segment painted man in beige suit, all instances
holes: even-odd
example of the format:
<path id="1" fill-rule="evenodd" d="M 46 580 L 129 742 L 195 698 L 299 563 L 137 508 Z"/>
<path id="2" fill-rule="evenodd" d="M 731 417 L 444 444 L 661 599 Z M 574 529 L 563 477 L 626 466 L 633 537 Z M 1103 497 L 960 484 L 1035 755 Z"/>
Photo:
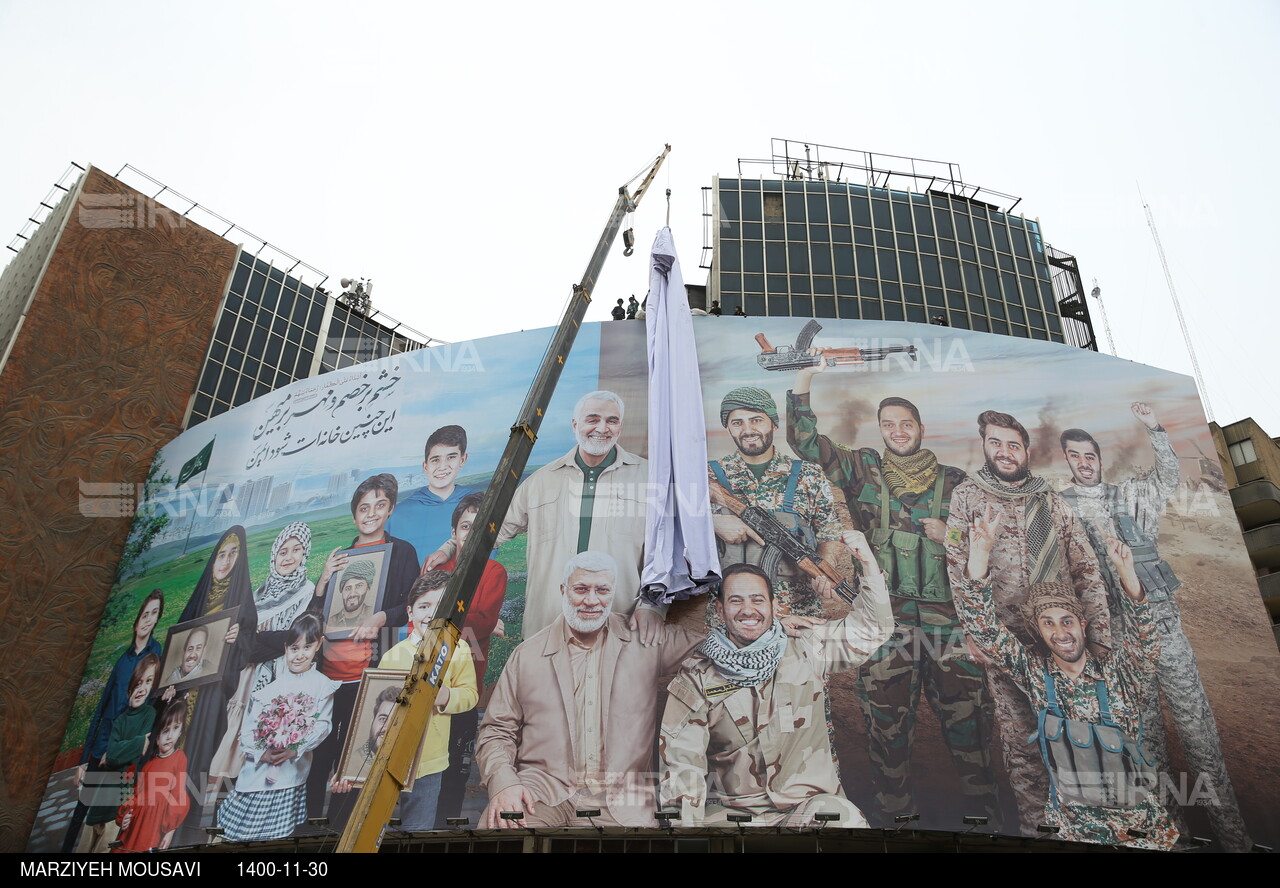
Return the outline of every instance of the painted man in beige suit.
<path id="1" fill-rule="evenodd" d="M 477 738 L 476 760 L 490 799 L 481 826 L 488 828 L 527 826 L 588 826 L 587 821 L 576 817 L 576 810 L 599 809 L 596 825 L 652 826 L 656 785 L 654 761 L 659 712 L 659 678 L 674 673 L 703 636 L 663 623 L 660 644 L 644 645 L 623 616 L 612 612 L 618 566 L 609 554 L 588 550 L 569 558 L 560 590 L 561 613 L 550 625 L 516 647 L 496 684 Z M 523 812 L 523 820 L 503 820 L 502 812 Z"/>

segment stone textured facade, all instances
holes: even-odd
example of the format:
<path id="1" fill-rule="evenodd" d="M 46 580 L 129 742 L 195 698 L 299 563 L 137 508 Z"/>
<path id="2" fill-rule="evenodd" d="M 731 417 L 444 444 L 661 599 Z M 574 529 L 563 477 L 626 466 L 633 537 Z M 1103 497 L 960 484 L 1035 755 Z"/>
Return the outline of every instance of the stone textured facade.
<path id="1" fill-rule="evenodd" d="M 132 487 L 121 487 L 124 517 L 87 517 L 80 483 L 142 483 L 157 449 L 180 431 L 235 258 L 237 247 L 92 167 L 65 200 L 74 201 L 0 377 L 0 565 L 0 774 L 0 851 L 21 851 L 44 791 L 129 528 Z"/>

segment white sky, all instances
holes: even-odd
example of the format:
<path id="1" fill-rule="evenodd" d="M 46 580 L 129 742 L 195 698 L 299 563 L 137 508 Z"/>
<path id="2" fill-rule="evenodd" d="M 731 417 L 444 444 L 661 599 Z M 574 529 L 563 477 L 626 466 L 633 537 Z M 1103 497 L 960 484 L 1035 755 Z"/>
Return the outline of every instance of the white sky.
<path id="1" fill-rule="evenodd" d="M 1274 2 L 860 3 L 655 2 L 627 4 L 156 3 L 0 2 L 0 67 L 6 137 L 0 143 L 0 240 L 7 244 L 72 159 L 114 173 L 127 162 L 332 276 L 372 276 L 375 307 L 438 339 L 457 340 L 553 324 L 583 270 L 620 186 L 670 142 L 671 157 L 634 220 L 638 250 L 629 260 L 614 248 L 587 318 L 604 321 L 615 298 L 646 291 L 646 251 L 665 214 L 664 188 L 672 188 L 671 220 L 687 282 L 701 283 L 702 189 L 714 174 L 736 175 L 736 159 L 768 157 L 772 136 L 959 163 L 968 182 L 1023 197 L 1019 210 L 1041 220 L 1046 241 L 1078 257 L 1087 289 L 1098 279 L 1120 356 L 1189 374 L 1191 367 L 1138 195 L 1138 184 L 1154 209 L 1218 422 L 1251 416 L 1280 436 L 1275 295 L 1280 179 L 1275 173 L 1280 5 Z"/>

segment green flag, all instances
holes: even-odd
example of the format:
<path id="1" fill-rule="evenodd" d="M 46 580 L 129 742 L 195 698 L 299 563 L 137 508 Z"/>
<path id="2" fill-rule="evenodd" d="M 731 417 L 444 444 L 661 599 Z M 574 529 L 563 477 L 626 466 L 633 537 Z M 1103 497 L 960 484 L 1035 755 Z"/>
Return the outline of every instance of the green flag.
<path id="1" fill-rule="evenodd" d="M 177 487 L 182 486 L 186 481 L 207 469 L 211 456 L 215 440 L 211 440 L 202 450 L 183 465 L 176 482 Z"/>

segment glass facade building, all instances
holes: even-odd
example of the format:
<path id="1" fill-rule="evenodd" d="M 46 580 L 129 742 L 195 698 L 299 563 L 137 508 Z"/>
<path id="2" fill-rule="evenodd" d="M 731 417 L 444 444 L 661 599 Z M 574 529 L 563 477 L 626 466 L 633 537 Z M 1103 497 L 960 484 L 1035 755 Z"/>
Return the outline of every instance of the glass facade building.
<path id="1" fill-rule="evenodd" d="M 194 399 L 188 427 L 312 373 L 317 343 L 324 327 L 328 296 L 241 250 L 219 317 Z"/>
<path id="2" fill-rule="evenodd" d="M 421 348 L 425 345 L 406 332 L 407 328 L 395 322 L 388 326 L 373 317 L 366 317 L 342 301 L 335 301 L 326 339 L 320 357 L 318 371 L 325 372 Z"/>
<path id="3" fill-rule="evenodd" d="M 830 163 L 802 165 L 793 158 L 781 159 L 776 139 L 773 169 L 782 173 L 778 178 L 715 178 L 709 197 L 711 265 L 708 300 L 718 301 L 725 316 L 740 308 L 746 315 L 915 321 L 1096 348 L 1073 257 L 1047 247 L 1038 222 L 1009 211 L 1018 199 L 963 184 L 954 165 L 933 164 L 951 172 L 943 177 L 917 171 L 930 162 L 896 157 L 898 170 L 910 165 L 911 173 L 890 173 L 868 161 L 860 165 L 841 163 L 837 174 Z M 839 180 L 840 173 L 864 172 L 871 185 Z M 784 143 L 789 154 L 797 143 Z M 856 159 L 872 158 L 858 151 Z"/>
<path id="4" fill-rule="evenodd" d="M 391 326 L 361 314 L 319 286 L 311 286 L 243 250 L 239 254 L 192 403 L 187 428 L 301 378 L 426 346 L 406 328 L 391 320 Z"/>

